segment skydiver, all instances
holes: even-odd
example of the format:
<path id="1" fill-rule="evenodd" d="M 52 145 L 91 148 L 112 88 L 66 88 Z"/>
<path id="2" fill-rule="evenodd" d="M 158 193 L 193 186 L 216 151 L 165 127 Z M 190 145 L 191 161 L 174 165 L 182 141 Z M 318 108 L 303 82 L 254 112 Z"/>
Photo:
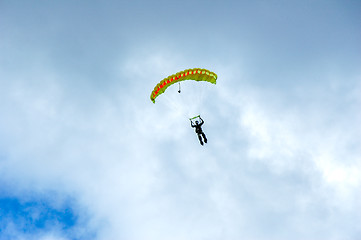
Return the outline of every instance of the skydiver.
<path id="1" fill-rule="evenodd" d="M 199 115 L 199 119 L 201 120 L 200 124 L 198 120 L 195 121 L 195 123 L 194 125 L 191 119 L 191 127 L 194 128 L 195 128 L 195 132 L 196 132 L 201 145 L 203 145 L 202 136 L 205 143 L 207 143 L 207 139 L 206 136 L 202 130 L 202 129 L 201 125 L 202 126 L 204 122 L 202 118 Z"/>

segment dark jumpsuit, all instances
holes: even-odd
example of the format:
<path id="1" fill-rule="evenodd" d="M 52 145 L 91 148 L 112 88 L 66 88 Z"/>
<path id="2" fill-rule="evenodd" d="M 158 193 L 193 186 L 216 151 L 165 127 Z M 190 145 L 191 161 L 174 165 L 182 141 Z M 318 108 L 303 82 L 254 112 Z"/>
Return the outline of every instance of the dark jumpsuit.
<path id="1" fill-rule="evenodd" d="M 191 123 L 192 128 L 195 128 L 195 132 L 197 133 L 198 137 L 199 140 L 201 145 L 203 145 L 202 136 L 205 143 L 207 143 L 207 139 L 206 136 L 202 130 L 201 126 L 202 126 L 204 122 L 202 118 L 200 118 L 201 122 L 199 123 L 193 124 L 192 120 Z"/>

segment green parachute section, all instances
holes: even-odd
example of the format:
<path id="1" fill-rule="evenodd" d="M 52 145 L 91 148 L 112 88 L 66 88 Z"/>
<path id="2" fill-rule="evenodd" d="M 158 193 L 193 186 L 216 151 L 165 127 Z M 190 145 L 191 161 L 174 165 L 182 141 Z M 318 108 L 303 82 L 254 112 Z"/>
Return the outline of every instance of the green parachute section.
<path id="1" fill-rule="evenodd" d="M 172 84 L 186 80 L 205 81 L 209 82 L 213 84 L 216 84 L 217 76 L 215 73 L 210 71 L 206 69 L 196 68 L 192 68 L 194 69 L 187 69 L 185 70 L 169 76 L 158 83 L 154 88 L 150 96 L 151 101 L 155 104 L 155 99 L 160 95 L 165 92 L 166 89 Z"/>

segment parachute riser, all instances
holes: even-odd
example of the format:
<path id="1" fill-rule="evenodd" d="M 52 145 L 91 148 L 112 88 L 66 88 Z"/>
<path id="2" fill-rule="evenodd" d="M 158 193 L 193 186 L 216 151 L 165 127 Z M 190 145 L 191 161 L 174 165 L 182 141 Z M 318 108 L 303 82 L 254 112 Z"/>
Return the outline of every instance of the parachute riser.
<path id="1" fill-rule="evenodd" d="M 190 118 L 189 119 L 192 123 L 196 120 L 194 119 L 199 119 L 200 117 L 200 115 Z"/>

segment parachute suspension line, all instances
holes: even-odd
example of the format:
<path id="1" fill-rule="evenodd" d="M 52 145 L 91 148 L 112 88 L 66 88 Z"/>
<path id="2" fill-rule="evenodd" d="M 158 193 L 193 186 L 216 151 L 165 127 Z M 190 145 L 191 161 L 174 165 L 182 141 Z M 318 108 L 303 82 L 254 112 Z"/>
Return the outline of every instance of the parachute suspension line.
<path id="1" fill-rule="evenodd" d="M 185 115 L 186 115 L 186 109 L 184 108 L 182 103 L 185 101 L 183 94 L 171 95 L 164 94 L 162 97 L 164 98 L 167 106 L 171 109 L 175 110 L 178 114 Z M 179 88 L 178 93 L 180 90 L 180 82 L 179 84 Z"/>
<path id="2" fill-rule="evenodd" d="M 194 89 L 198 90 L 196 92 L 196 101 L 197 101 L 195 105 L 196 105 L 196 111 L 198 114 L 202 114 L 204 103 L 205 88 L 207 88 L 207 84 L 205 84 L 202 82 L 197 82 L 197 87 Z"/>
<path id="3" fill-rule="evenodd" d="M 181 93 L 180 81 L 179 83 L 179 88 L 178 93 Z"/>
<path id="4" fill-rule="evenodd" d="M 175 110 L 179 111 L 181 110 L 177 100 L 172 97 L 170 97 L 166 95 L 164 95 L 164 97 L 167 103 L 167 106 L 172 109 L 177 109 Z"/>

